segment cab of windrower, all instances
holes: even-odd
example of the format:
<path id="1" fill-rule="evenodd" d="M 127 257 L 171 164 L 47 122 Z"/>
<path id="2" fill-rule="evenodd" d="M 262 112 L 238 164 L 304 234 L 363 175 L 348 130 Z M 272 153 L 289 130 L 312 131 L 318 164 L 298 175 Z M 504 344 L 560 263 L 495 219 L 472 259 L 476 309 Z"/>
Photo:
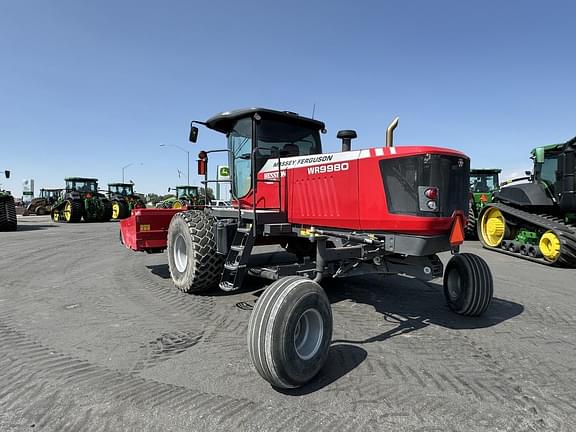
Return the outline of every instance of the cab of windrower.
<path id="1" fill-rule="evenodd" d="M 322 153 L 320 133 L 326 133 L 324 122 L 301 116 L 296 113 L 285 111 L 279 111 L 262 108 L 249 108 L 223 112 L 212 117 L 205 122 L 193 121 L 191 126 L 189 139 L 191 143 L 196 143 L 198 139 L 198 129 L 194 124 L 202 124 L 210 129 L 225 134 L 227 141 L 227 147 L 224 151 L 228 153 L 228 162 L 230 167 L 233 196 L 240 198 L 247 195 L 252 187 L 252 178 L 264 165 L 268 159 L 281 157 L 304 156 Z M 199 153 L 198 164 L 198 175 L 205 175 L 207 168 L 207 154 L 214 151 L 206 152 Z"/>

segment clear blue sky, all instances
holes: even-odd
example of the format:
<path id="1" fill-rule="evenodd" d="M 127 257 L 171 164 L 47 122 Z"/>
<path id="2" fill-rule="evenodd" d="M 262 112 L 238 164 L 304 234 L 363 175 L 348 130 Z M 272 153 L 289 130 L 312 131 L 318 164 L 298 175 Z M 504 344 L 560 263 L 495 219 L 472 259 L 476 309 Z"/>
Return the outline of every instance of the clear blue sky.
<path id="1" fill-rule="evenodd" d="M 325 150 L 338 150 L 337 130 L 355 128 L 359 136 L 352 146 L 365 148 L 382 145 L 387 123 L 396 115 L 400 116 L 396 144 L 427 144 L 458 148 L 471 155 L 474 167 L 502 167 L 508 174 L 530 168 L 529 150 L 537 145 L 564 141 L 576 134 L 574 2 L 432 1 L 298 1 L 283 2 L 261 1 L 123 1 L 39 0 L 35 1 L 0 1 L 0 169 L 10 168 L 14 178 L 1 183 L 20 197 L 22 178 L 35 178 L 37 187 L 63 185 L 63 176 L 79 175 L 99 177 L 101 184 L 120 179 L 123 165 L 137 163 L 126 169 L 126 179 L 132 179 L 140 192 L 164 192 L 169 186 L 185 182 L 185 175 L 179 181 L 177 170 L 186 171 L 186 153 L 172 147 L 160 148 L 160 142 L 190 148 L 193 171 L 198 150 L 223 147 L 223 137 L 204 129 L 196 146 L 186 142 L 190 119 L 203 120 L 220 111 L 249 106 L 263 106 L 310 115 L 316 103 L 316 116 L 327 124 L 328 134 L 323 136 Z"/>

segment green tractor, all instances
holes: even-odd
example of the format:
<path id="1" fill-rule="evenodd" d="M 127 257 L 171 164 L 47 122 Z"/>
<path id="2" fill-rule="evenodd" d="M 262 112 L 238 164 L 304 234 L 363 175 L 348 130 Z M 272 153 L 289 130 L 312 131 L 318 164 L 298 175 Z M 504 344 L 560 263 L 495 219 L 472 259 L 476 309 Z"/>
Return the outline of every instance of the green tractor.
<path id="1" fill-rule="evenodd" d="M 51 189 L 47 188 L 41 188 L 40 191 L 40 196 L 33 199 L 23 212 L 23 216 L 27 216 L 32 214 L 39 215 L 45 215 L 50 214 L 52 205 L 54 205 L 59 199 L 62 193 L 63 189 L 59 188 L 55 188 Z"/>
<path id="2" fill-rule="evenodd" d="M 0 231 L 13 231 L 17 230 L 17 221 L 15 203 L 13 198 L 9 191 L 7 191 L 0 189 Z M 6 179 L 10 178 L 10 171 L 6 170 L 4 172 Z"/>
<path id="3" fill-rule="evenodd" d="M 70 177 L 65 179 L 66 185 L 64 193 L 52 207 L 51 214 L 53 222 L 64 222 L 71 223 L 80 222 L 82 218 L 87 222 L 106 222 L 110 220 L 112 215 L 112 205 L 106 196 L 100 193 L 98 189 L 98 180 L 93 178 Z"/>
<path id="4" fill-rule="evenodd" d="M 108 186 L 108 197 L 112 206 L 112 219 L 118 220 L 126 218 L 130 216 L 132 210 L 136 208 L 145 208 L 146 206 L 145 202 L 142 196 L 134 192 L 134 185 L 131 183 L 110 183 Z"/>
<path id="5" fill-rule="evenodd" d="M 176 195 L 166 199 L 157 204 L 156 207 L 161 208 L 173 208 L 180 209 L 178 208 L 198 209 L 202 208 L 205 203 L 204 197 L 200 195 L 198 186 L 182 185 L 175 188 L 169 188 L 168 191 L 175 190 Z"/>
<path id="6" fill-rule="evenodd" d="M 465 228 L 465 234 L 467 239 L 477 239 L 477 219 L 480 212 L 486 204 L 492 202 L 493 193 L 498 190 L 500 169 L 470 169 L 470 193 L 468 219 Z"/>
<path id="7" fill-rule="evenodd" d="M 534 167 L 527 183 L 511 182 L 493 194 L 493 202 L 485 205 L 478 218 L 478 235 L 484 247 L 550 265 L 576 268 L 576 136 L 565 143 L 543 146 L 531 150 Z"/>

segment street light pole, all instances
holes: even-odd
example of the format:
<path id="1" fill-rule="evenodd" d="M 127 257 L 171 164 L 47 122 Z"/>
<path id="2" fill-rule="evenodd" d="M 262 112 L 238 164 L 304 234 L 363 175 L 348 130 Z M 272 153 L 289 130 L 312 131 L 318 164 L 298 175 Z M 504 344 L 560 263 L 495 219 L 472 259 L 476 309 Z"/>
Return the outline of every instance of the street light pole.
<path id="1" fill-rule="evenodd" d="M 190 152 L 187 150 L 177 145 L 169 144 L 160 144 L 161 147 L 172 146 L 170 147 L 175 147 L 179 149 L 187 154 L 187 185 L 190 185 Z"/>
<path id="2" fill-rule="evenodd" d="M 128 164 L 122 167 L 122 183 L 126 182 L 125 181 L 125 178 L 124 173 L 125 169 L 135 164 L 136 163 L 131 163 L 129 164 Z M 140 162 L 140 166 L 141 165 L 144 163 Z"/>
<path id="3" fill-rule="evenodd" d="M 122 167 L 122 183 L 124 183 L 124 170 L 129 167 L 135 164 L 133 163 L 129 163 L 131 164 L 128 164 Z"/>

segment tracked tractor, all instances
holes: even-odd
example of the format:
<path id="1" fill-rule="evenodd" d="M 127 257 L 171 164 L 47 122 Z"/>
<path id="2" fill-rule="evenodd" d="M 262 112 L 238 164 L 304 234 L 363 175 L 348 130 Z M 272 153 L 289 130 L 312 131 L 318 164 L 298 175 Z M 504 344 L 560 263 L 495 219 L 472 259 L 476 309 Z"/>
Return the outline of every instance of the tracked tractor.
<path id="1" fill-rule="evenodd" d="M 47 215 L 51 213 L 51 209 L 54 204 L 58 201 L 62 193 L 63 189 L 61 188 L 55 188 L 51 189 L 47 188 L 41 188 L 40 191 L 40 196 L 33 199 L 26 208 L 23 213 L 23 216 L 27 216 L 32 214 L 39 215 Z"/>
<path id="2" fill-rule="evenodd" d="M 534 162 L 534 167 L 528 183 L 511 183 L 494 194 L 493 202 L 486 205 L 479 215 L 478 235 L 484 247 L 549 265 L 568 267 L 576 267 L 576 137 L 562 144 L 555 144 L 532 149 L 531 156 Z"/>
<path id="3" fill-rule="evenodd" d="M 493 194 L 498 189 L 500 169 L 471 169 L 470 174 L 470 188 L 469 205 L 468 218 L 466 224 L 465 231 L 467 239 L 477 239 L 477 218 L 484 205 L 491 202 Z"/>
<path id="4" fill-rule="evenodd" d="M 190 209 L 194 209 L 202 207 L 205 202 L 204 198 L 200 195 L 198 186 L 182 185 L 174 188 L 169 188 L 167 192 L 175 191 L 176 195 L 161 202 L 156 206 L 159 208 Z"/>
<path id="5" fill-rule="evenodd" d="M 145 202 L 142 196 L 135 193 L 134 190 L 134 185 L 131 183 L 110 183 L 108 186 L 108 199 L 110 200 L 112 208 L 112 219 L 116 220 L 123 219 L 130 216 L 132 210 L 136 208 L 145 208 L 146 206 Z"/>
<path id="6" fill-rule="evenodd" d="M 66 185 L 64 192 L 56 203 L 52 206 L 51 215 L 53 222 L 79 223 L 82 219 L 87 222 L 105 222 L 109 221 L 112 215 L 112 206 L 110 200 L 98 190 L 98 180 L 94 178 L 72 177 L 65 179 Z"/>
<path id="7" fill-rule="evenodd" d="M 315 376 L 327 360 L 332 334 L 331 305 L 321 284 L 330 280 L 369 274 L 401 274 L 427 281 L 444 276 L 444 294 L 449 308 L 460 315 L 477 316 L 486 311 L 493 295 L 492 275 L 487 265 L 479 256 L 459 252 L 459 245 L 463 242 L 465 218 L 468 207 L 469 158 L 459 151 L 429 146 L 393 146 L 393 133 L 397 120 L 387 130 L 387 146 L 351 151 L 351 140 L 357 136 L 354 130 L 341 130 L 336 136 L 342 140 L 342 152 L 322 153 L 321 134 L 326 130 L 323 122 L 292 113 L 259 108 L 251 108 L 221 113 L 199 124 L 227 137 L 227 149 L 199 152 L 198 173 L 204 176 L 204 186 L 217 182 L 207 177 L 208 155 L 218 152 L 227 153 L 231 172 L 232 207 L 207 207 L 201 210 L 184 211 L 149 209 L 136 210 L 131 218 L 121 221 L 121 238 L 125 246 L 135 250 L 166 247 L 169 269 L 174 285 L 184 292 L 198 293 L 217 288 L 230 294 L 244 288 L 247 275 L 268 279 L 271 283 L 256 302 L 248 325 L 248 351 L 256 371 L 276 388 L 301 387 Z M 259 245 L 277 245 L 286 249 L 293 258 L 289 262 L 272 257 L 264 264 L 254 257 Z M 437 253 L 450 250 L 453 254 L 445 269 Z M 191 142 L 197 142 L 198 126 L 191 126 Z"/>
<path id="8" fill-rule="evenodd" d="M 17 222 L 16 209 L 14 199 L 10 192 L 0 188 L 0 231 L 17 231 Z M 4 175 L 8 180 L 10 177 L 10 173 L 9 169 L 4 171 Z"/>

